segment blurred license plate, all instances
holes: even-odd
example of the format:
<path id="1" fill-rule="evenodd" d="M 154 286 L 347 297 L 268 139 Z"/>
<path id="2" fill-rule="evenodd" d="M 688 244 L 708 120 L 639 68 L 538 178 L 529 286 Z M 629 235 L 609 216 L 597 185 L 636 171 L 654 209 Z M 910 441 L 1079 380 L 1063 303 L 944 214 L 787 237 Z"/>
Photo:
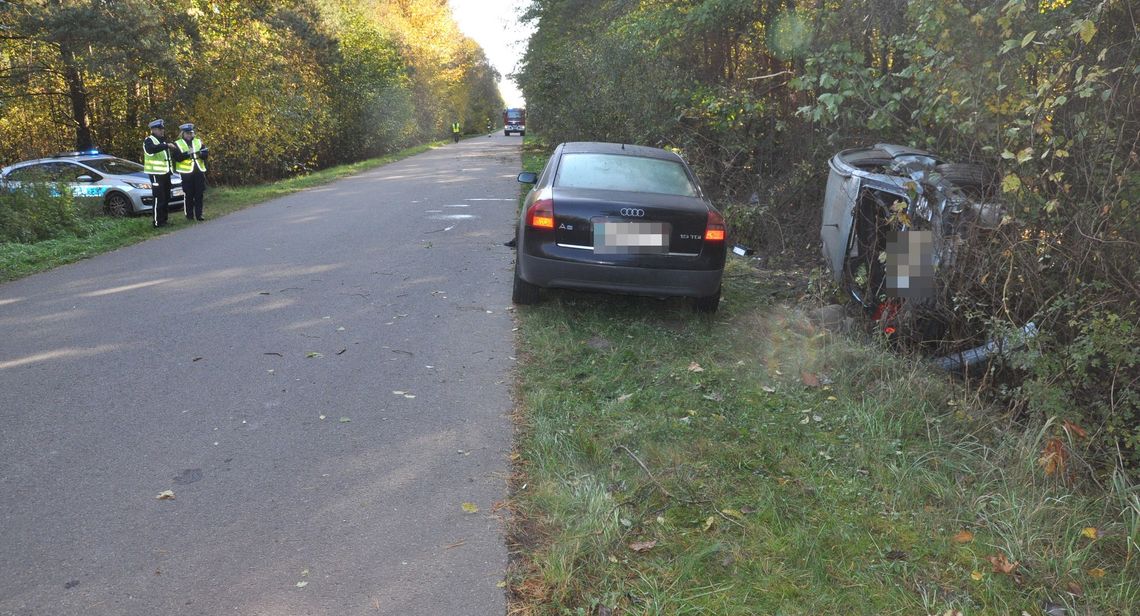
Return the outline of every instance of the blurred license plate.
<path id="1" fill-rule="evenodd" d="M 668 252 L 670 228 L 669 223 L 653 222 L 594 222 L 594 252 L 605 254 L 664 254 Z"/>

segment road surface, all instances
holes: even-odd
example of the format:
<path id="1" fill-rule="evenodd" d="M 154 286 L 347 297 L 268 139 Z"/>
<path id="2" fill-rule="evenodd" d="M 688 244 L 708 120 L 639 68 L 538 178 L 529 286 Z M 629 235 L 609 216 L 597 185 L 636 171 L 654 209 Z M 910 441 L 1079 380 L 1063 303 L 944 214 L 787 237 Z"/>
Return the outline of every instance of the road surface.
<path id="1" fill-rule="evenodd" d="M 506 554 L 497 502 L 505 498 L 509 453 L 513 340 L 510 298 L 512 252 L 502 244 L 513 234 L 521 138 L 498 135 L 471 139 L 46 273 L 0 287 L 0 615 L 202 615 L 503 614 Z"/>

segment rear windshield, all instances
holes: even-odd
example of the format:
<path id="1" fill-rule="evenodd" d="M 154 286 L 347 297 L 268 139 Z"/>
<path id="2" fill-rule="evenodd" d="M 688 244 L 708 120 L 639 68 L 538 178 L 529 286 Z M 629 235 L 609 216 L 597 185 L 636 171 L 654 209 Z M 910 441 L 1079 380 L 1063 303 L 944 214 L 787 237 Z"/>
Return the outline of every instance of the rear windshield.
<path id="1" fill-rule="evenodd" d="M 563 154 L 554 184 L 555 187 L 595 189 L 663 194 L 693 197 L 697 195 L 697 189 L 690 180 L 683 165 L 679 161 L 623 155 L 585 153 Z"/>
<path id="2" fill-rule="evenodd" d="M 85 160 L 84 163 L 102 173 L 108 175 L 120 175 L 133 173 L 143 171 L 144 167 L 137 163 L 123 159 L 113 158 Z"/>

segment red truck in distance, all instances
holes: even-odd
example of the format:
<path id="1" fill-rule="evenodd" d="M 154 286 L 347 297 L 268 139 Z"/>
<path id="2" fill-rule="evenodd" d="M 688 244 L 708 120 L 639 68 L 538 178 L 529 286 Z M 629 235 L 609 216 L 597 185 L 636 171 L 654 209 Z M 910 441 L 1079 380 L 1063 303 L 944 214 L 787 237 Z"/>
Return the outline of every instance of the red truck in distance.
<path id="1" fill-rule="evenodd" d="M 526 112 L 524 108 L 507 108 L 503 113 L 504 136 L 509 136 L 513 133 L 517 132 L 521 136 L 525 136 L 526 131 L 525 120 Z"/>

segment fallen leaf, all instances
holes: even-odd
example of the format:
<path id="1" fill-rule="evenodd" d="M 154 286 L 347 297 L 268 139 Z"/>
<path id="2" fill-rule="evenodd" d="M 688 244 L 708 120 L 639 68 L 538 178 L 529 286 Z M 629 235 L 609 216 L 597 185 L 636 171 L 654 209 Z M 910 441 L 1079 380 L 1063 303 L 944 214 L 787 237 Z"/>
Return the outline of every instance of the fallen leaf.
<path id="1" fill-rule="evenodd" d="M 395 395 L 401 396 L 405 394 L 405 392 L 404 391 L 394 390 L 391 392 Z"/>
<path id="2" fill-rule="evenodd" d="M 340 423 L 350 423 L 351 419 L 348 417 L 341 417 L 339 420 Z"/>
<path id="3" fill-rule="evenodd" d="M 171 500 L 175 499 L 175 493 L 171 490 L 165 490 L 157 495 L 157 500 Z"/>
<path id="4" fill-rule="evenodd" d="M 1061 439 L 1054 437 L 1047 442 L 1038 461 L 1047 476 L 1055 474 L 1063 474 L 1068 456 L 1067 450 Z"/>
<path id="5" fill-rule="evenodd" d="M 464 502 L 461 506 L 463 511 L 466 513 L 476 513 L 480 510 L 476 504 L 468 502 Z"/>
<path id="6" fill-rule="evenodd" d="M 636 542 L 629 544 L 630 549 L 636 552 L 643 552 L 647 551 L 651 549 L 656 546 L 657 540 L 652 540 L 650 541 L 640 542 Z"/>
<path id="7" fill-rule="evenodd" d="M 1095 579 L 1103 578 L 1106 574 L 1106 570 L 1102 568 L 1094 568 L 1088 570 L 1088 575 Z"/>
<path id="8" fill-rule="evenodd" d="M 740 507 L 740 512 L 746 515 L 756 512 L 757 508 L 747 505 Z"/>
<path id="9" fill-rule="evenodd" d="M 743 519 L 744 515 L 741 510 L 729 509 L 722 509 L 721 512 L 727 516 L 732 517 L 738 519 Z"/>
<path id="10" fill-rule="evenodd" d="M 704 530 L 707 531 L 711 529 L 715 525 L 716 521 L 716 516 L 709 516 L 705 521 L 704 526 Z"/>
<path id="11" fill-rule="evenodd" d="M 504 588 L 508 585 L 506 581 L 498 581 L 496 585 L 497 588 Z"/>
<path id="12" fill-rule="evenodd" d="M 1083 595 L 1083 587 L 1078 583 L 1074 581 L 1067 582 L 1067 591 L 1071 594 L 1078 596 Z"/>
<path id="13" fill-rule="evenodd" d="M 704 368 L 700 366 L 697 362 L 693 362 L 688 366 L 688 371 L 698 373 L 703 372 Z"/>
<path id="14" fill-rule="evenodd" d="M 963 544 L 971 542 L 974 537 L 973 533 L 967 530 L 962 530 L 954 535 L 952 539 L 953 543 Z"/>
<path id="15" fill-rule="evenodd" d="M 307 358 L 320 358 L 324 355 L 318 352 L 308 352 L 306 355 Z"/>
<path id="16" fill-rule="evenodd" d="M 760 388 L 765 392 L 770 393 L 775 393 L 776 389 L 773 387 L 766 385 L 765 385 Z"/>
<path id="17" fill-rule="evenodd" d="M 805 371 L 801 373 L 801 378 L 804 385 L 808 387 L 817 388 L 821 386 L 820 379 L 814 374 Z"/>
<path id="18" fill-rule="evenodd" d="M 992 564 L 994 573 L 1012 574 L 1019 565 L 1019 561 L 1010 562 L 1004 553 L 999 553 L 999 554 L 987 557 L 987 560 Z"/>
<path id="19" fill-rule="evenodd" d="M 985 575 L 981 572 L 977 571 L 973 571 L 970 577 L 975 581 L 979 581 L 983 579 Z"/>
<path id="20" fill-rule="evenodd" d="M 1096 540 L 1099 536 L 1099 532 L 1097 528 L 1093 527 L 1085 527 L 1082 531 L 1082 535 L 1091 540 Z"/>
<path id="21" fill-rule="evenodd" d="M 633 396 L 633 394 L 621 394 L 617 399 L 618 402 L 623 402 L 627 400 Z"/>
<path id="22" fill-rule="evenodd" d="M 296 583 L 296 587 L 299 588 L 303 588 L 307 586 L 308 582 L 306 581 L 301 581 Z"/>
<path id="23" fill-rule="evenodd" d="M 1081 438 L 1087 438 L 1088 436 L 1087 431 L 1079 426 L 1067 420 L 1063 421 L 1063 428 L 1065 431 L 1080 437 Z"/>

